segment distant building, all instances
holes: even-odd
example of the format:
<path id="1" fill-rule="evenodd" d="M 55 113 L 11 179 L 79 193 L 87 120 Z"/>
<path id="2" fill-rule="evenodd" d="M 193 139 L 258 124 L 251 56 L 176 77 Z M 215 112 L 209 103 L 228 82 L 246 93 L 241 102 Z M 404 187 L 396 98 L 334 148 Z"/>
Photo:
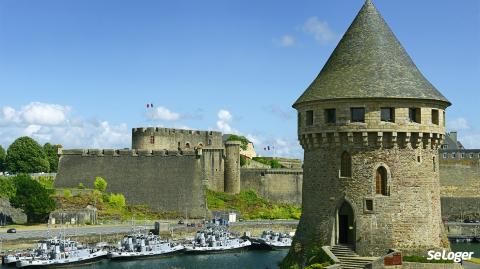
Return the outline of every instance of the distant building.
<path id="1" fill-rule="evenodd" d="M 446 138 L 441 148 L 440 153 L 440 163 L 451 164 L 457 163 L 461 164 L 476 163 L 480 161 L 480 149 L 466 149 L 458 139 L 458 135 L 457 132 L 451 132 L 446 134 Z"/>

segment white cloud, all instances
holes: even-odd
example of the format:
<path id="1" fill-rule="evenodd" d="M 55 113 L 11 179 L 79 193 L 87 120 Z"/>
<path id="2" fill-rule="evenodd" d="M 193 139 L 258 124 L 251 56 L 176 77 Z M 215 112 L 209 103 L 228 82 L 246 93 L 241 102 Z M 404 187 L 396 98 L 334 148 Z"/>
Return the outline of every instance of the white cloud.
<path id="1" fill-rule="evenodd" d="M 301 29 L 306 33 L 312 35 L 315 39 L 318 42 L 323 45 L 324 44 L 330 43 L 335 41 L 337 37 L 337 36 L 330 28 L 327 22 L 318 20 L 318 17 L 311 17 L 307 19 L 307 20 L 304 24 Z"/>
<path id="2" fill-rule="evenodd" d="M 182 117 L 179 113 L 171 112 L 168 108 L 161 106 L 155 108 L 147 113 L 147 117 L 151 120 L 157 120 L 174 121 L 178 120 Z"/>
<path id="3" fill-rule="evenodd" d="M 18 111 L 11 107 L 3 107 L 2 110 L 3 117 L 0 120 L 0 124 L 4 125 L 13 123 L 18 124 L 47 125 L 57 125 L 65 123 L 67 119 L 70 109 L 68 106 L 64 106 L 53 104 L 49 104 L 37 102 L 33 102 L 25 106 L 24 106 Z"/>
<path id="4" fill-rule="evenodd" d="M 458 118 L 457 118 L 452 121 L 448 121 L 447 124 L 448 129 L 452 131 L 458 131 L 469 130 L 470 128 L 470 127 L 468 122 L 466 118 L 460 117 Z"/>
<path id="5" fill-rule="evenodd" d="M 279 39 L 275 39 L 273 40 L 276 45 L 283 47 L 291 47 L 295 45 L 296 45 L 296 40 L 293 36 L 289 35 L 284 35 L 278 40 Z"/>
<path id="6" fill-rule="evenodd" d="M 130 131 L 126 124 L 113 125 L 106 121 L 87 121 L 80 118 L 75 118 L 70 115 L 71 107 L 54 104 L 48 104 L 36 102 L 32 102 L 17 110 L 11 107 L 2 107 L 0 115 L 0 144 L 6 147 L 10 144 L 17 138 L 21 136 L 29 136 L 35 139 L 42 144 L 48 142 L 62 145 L 67 148 L 90 148 L 94 147 L 103 148 L 122 148 L 130 146 Z"/>
<path id="7" fill-rule="evenodd" d="M 228 110 L 222 109 L 218 111 L 217 116 L 218 117 L 217 124 L 217 128 L 224 133 L 229 134 L 233 133 L 237 133 L 231 126 L 230 124 L 232 120 L 233 116 L 232 115 Z"/>

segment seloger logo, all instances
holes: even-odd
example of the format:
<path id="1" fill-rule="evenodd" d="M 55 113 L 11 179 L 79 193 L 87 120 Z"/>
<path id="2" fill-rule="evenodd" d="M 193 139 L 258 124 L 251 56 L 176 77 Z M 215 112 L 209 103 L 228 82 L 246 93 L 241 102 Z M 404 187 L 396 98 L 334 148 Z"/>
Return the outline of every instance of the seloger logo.
<path id="1" fill-rule="evenodd" d="M 465 260 L 470 260 L 474 254 L 474 252 L 446 252 L 448 251 L 444 250 L 441 252 L 435 251 L 433 250 L 428 252 L 428 256 L 427 260 L 449 260 L 458 263 Z"/>

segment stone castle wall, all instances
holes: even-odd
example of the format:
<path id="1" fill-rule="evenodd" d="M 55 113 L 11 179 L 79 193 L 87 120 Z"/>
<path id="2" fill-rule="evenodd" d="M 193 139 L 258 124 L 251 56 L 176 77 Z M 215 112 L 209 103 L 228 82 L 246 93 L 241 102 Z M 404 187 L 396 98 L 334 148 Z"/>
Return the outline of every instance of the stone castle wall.
<path id="1" fill-rule="evenodd" d="M 156 128 L 151 127 L 147 128 L 132 128 L 132 149 L 164 150 L 193 149 L 199 147 L 206 148 L 204 147 L 213 148 L 223 148 L 222 134 L 221 132 L 189 130 L 166 128 Z"/>
<path id="2" fill-rule="evenodd" d="M 184 213 L 187 207 L 189 217 L 203 217 L 205 213 L 205 196 L 203 184 L 203 173 L 201 165 L 201 158 L 191 151 L 181 153 L 174 151 L 124 150 L 104 150 L 93 149 L 89 150 L 63 150 L 59 162 L 59 170 L 55 183 L 55 187 L 66 188 L 77 187 L 80 182 L 88 187 L 92 188 L 96 176 L 102 177 L 108 181 L 107 191 L 124 194 L 128 204 L 144 204 L 158 210 Z"/>
<path id="3" fill-rule="evenodd" d="M 275 202 L 297 205 L 301 205 L 302 199 L 302 194 L 303 170 L 277 169 L 250 168 L 241 168 L 241 190 L 254 190 L 265 199 Z"/>
<path id="4" fill-rule="evenodd" d="M 224 164 L 225 162 L 223 157 L 224 153 L 224 149 L 208 149 L 204 148 L 206 149 L 201 150 L 202 154 L 201 163 L 201 167 L 203 168 L 204 174 L 203 178 L 208 181 L 208 187 L 212 190 L 220 192 L 223 192 L 225 187 L 224 181 L 225 175 Z"/>
<path id="5" fill-rule="evenodd" d="M 240 169 L 240 148 L 241 142 L 237 141 L 227 141 L 225 144 L 225 185 L 224 192 L 232 194 L 236 194 L 240 193 L 241 186 Z"/>

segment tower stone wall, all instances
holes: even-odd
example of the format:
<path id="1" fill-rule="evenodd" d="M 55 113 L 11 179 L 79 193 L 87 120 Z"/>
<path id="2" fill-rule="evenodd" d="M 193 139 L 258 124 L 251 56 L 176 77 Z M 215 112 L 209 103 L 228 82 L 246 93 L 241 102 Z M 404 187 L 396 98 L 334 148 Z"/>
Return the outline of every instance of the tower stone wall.
<path id="1" fill-rule="evenodd" d="M 241 142 L 237 141 L 226 141 L 225 146 L 225 193 L 236 194 L 240 193 L 241 186 L 240 177 L 240 150 Z"/>
<path id="2" fill-rule="evenodd" d="M 302 215 L 292 247 L 282 266 L 288 268 L 295 264 L 302 267 L 308 254 L 324 245 L 347 245 L 362 256 L 383 256 L 391 249 L 397 249 L 407 254 L 426 255 L 428 251 L 447 248 L 449 244 L 444 232 L 441 215 L 438 151 L 445 137 L 445 110 L 451 104 L 420 72 L 394 35 L 370 0 L 367 0 L 319 74 L 293 106 L 298 112 L 298 138 L 304 150 L 304 171 L 302 195 Z"/>

